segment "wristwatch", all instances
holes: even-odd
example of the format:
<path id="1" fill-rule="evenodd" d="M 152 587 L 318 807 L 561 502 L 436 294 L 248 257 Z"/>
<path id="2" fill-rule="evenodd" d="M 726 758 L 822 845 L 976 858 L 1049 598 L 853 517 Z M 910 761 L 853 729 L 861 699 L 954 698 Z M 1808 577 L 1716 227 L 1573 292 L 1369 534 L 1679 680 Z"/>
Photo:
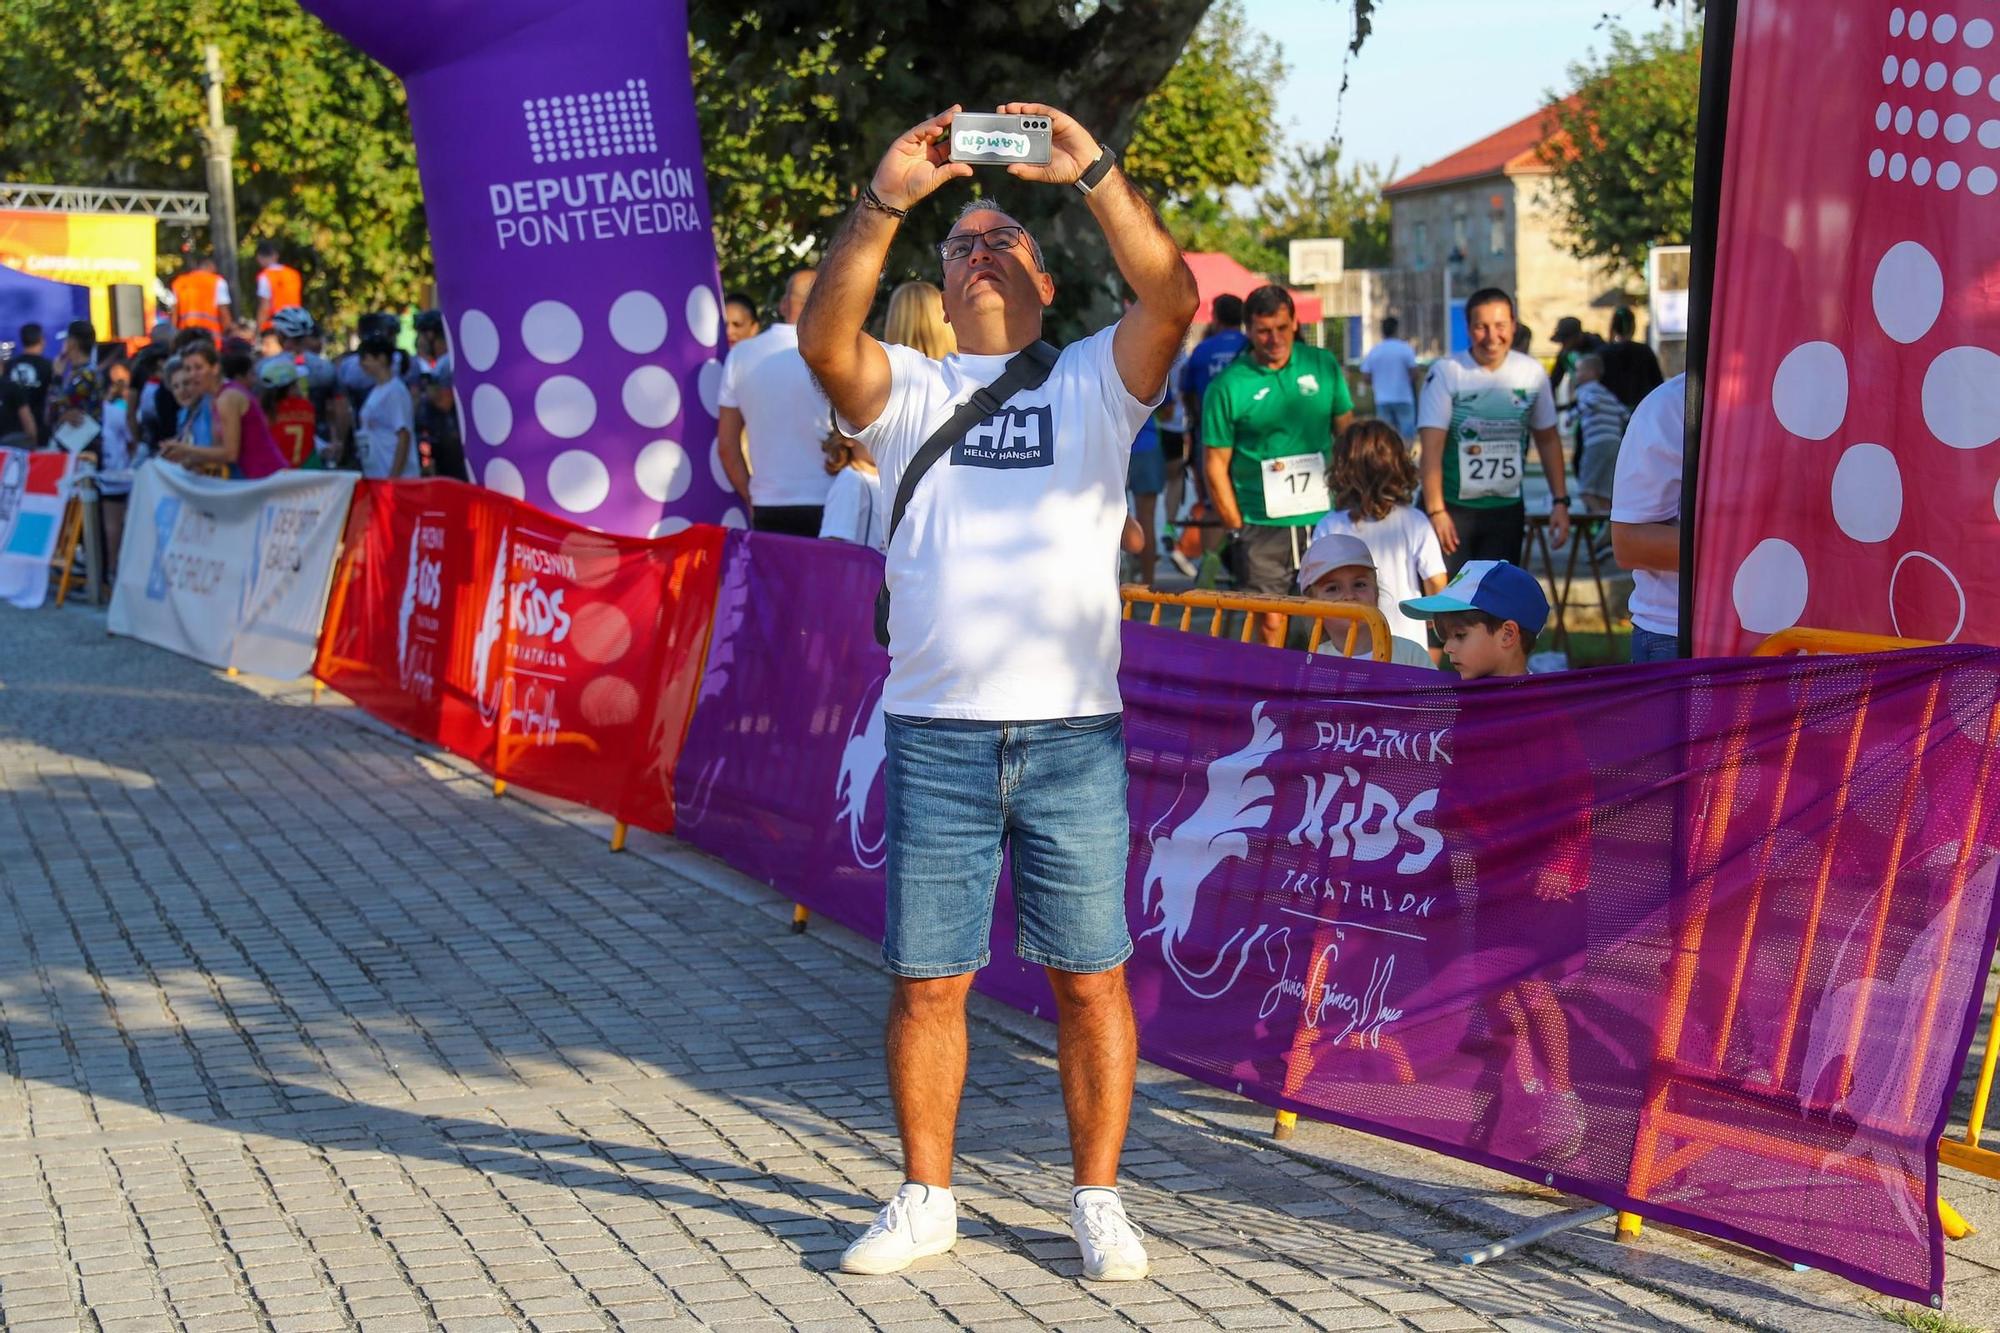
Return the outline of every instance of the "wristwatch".
<path id="1" fill-rule="evenodd" d="M 1551 497 L 1551 506 L 1560 505 L 1566 508 L 1571 507 L 1572 501 L 1568 495 Z"/>
<path id="2" fill-rule="evenodd" d="M 1110 148 L 1100 146 L 1100 154 L 1073 185 L 1085 196 L 1091 195 L 1116 164 L 1116 157 Z"/>

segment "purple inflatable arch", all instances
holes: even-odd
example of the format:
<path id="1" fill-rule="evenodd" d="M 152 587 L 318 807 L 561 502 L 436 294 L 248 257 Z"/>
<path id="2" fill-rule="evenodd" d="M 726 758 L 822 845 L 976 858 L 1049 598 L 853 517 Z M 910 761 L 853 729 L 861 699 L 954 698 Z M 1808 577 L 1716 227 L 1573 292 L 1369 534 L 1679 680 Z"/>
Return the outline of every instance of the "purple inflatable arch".
<path id="1" fill-rule="evenodd" d="M 724 343 L 718 276 L 688 62 L 684 0 L 398 0 L 300 0 L 307 9 L 401 78 L 407 93 L 471 469 L 485 485 L 603 530 L 641 536 L 669 532 L 696 521 L 744 522 L 714 453 L 716 401 Z"/>

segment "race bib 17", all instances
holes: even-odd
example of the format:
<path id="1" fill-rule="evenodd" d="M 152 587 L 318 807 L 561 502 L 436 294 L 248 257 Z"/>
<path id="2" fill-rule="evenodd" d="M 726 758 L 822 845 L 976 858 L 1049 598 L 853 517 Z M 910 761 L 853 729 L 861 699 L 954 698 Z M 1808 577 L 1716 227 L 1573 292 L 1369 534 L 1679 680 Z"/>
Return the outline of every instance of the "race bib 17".
<path id="1" fill-rule="evenodd" d="M 1294 517 L 1325 512 L 1331 507 L 1327 479 L 1327 457 L 1320 453 L 1307 453 L 1264 460 L 1260 465 L 1266 514 L 1272 518 Z"/>

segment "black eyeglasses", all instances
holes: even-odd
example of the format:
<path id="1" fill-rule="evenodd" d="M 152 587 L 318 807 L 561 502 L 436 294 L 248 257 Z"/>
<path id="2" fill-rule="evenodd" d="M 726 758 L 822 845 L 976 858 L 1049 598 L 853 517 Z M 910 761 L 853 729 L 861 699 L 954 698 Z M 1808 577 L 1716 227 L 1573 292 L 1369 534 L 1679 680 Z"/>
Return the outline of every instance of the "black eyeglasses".
<path id="1" fill-rule="evenodd" d="M 936 247 L 941 258 L 946 263 L 966 260 L 972 253 L 977 243 L 983 239 L 990 251 L 999 252 L 1012 249 L 1025 243 L 1027 238 L 1024 228 L 1010 224 L 975 233 L 966 233 L 949 236 Z"/>

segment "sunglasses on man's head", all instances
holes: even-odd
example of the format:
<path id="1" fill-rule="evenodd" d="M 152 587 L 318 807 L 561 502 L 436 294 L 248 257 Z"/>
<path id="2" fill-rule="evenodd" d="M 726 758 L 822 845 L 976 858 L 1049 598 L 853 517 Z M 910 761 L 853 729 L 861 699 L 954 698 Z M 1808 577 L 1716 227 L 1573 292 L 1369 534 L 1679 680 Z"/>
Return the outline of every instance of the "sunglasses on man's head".
<path id="1" fill-rule="evenodd" d="M 956 234 L 948 237 L 936 246 L 941 258 L 946 263 L 965 260 L 971 255 L 977 243 L 983 239 L 989 250 L 996 252 L 1010 250 L 1026 242 L 1025 229 L 1017 225 L 1003 225 L 981 232 Z"/>

